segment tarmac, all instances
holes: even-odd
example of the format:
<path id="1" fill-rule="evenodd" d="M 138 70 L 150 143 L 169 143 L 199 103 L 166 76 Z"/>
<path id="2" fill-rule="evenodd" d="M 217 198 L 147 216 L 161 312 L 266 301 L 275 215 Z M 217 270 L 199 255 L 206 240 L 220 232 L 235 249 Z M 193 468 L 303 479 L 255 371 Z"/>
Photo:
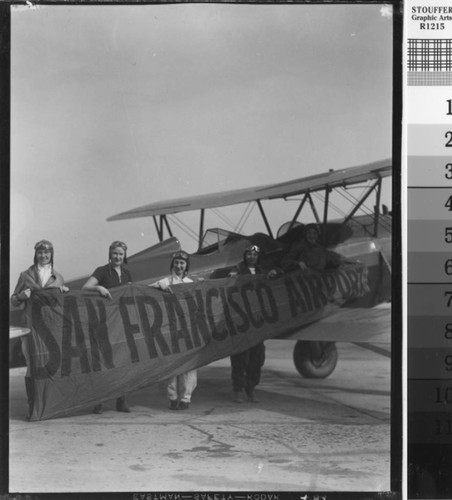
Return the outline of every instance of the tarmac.
<path id="1" fill-rule="evenodd" d="M 168 409 L 164 384 L 155 385 L 127 395 L 132 412 L 128 414 L 115 412 L 115 401 L 105 403 L 103 415 L 94 415 L 90 407 L 69 417 L 27 423 L 23 368 L 10 369 L 10 414 L 9 493 L 113 492 L 228 492 L 385 491 L 390 491 L 390 406 L 390 359 L 352 344 L 338 343 L 339 359 L 336 369 L 328 379 L 303 379 L 296 371 L 292 361 L 293 340 L 271 340 L 266 342 L 267 349 L 266 360 L 257 394 L 259 402 L 238 404 L 232 401 L 229 357 L 198 369 L 198 383 L 189 410 L 173 411 Z"/>

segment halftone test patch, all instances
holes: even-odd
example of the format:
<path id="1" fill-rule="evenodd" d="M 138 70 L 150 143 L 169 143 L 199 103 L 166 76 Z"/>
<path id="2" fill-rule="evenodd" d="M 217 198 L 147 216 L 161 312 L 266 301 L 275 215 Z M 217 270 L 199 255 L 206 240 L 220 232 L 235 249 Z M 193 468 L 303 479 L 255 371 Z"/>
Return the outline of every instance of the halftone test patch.
<path id="1" fill-rule="evenodd" d="M 407 85 L 413 85 L 428 86 L 433 85 L 444 86 L 452 84 L 452 39 L 425 39 L 413 38 L 407 40 Z"/>

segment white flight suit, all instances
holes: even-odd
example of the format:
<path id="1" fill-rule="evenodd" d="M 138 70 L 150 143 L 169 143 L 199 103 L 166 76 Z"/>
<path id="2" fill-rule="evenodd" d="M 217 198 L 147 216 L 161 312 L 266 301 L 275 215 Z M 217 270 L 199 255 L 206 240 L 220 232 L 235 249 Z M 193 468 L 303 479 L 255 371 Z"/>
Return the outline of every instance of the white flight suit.
<path id="1" fill-rule="evenodd" d="M 168 400 L 173 401 L 178 400 L 187 403 L 191 403 L 191 395 L 197 385 L 197 370 L 191 370 L 189 371 L 175 376 L 168 379 L 167 390 Z M 182 279 L 173 273 L 170 277 L 164 278 L 153 285 L 157 287 L 165 288 L 184 283 L 191 283 L 194 281 L 186 276 Z"/>

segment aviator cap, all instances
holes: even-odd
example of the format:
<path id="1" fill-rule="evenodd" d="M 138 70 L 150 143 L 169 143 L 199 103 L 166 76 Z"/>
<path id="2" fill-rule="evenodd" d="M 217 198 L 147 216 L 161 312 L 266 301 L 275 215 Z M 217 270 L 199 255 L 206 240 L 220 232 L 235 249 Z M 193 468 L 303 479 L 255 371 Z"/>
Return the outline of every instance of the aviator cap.
<path id="1" fill-rule="evenodd" d="M 112 250 L 119 247 L 123 249 L 125 254 L 124 257 L 124 263 L 127 264 L 127 246 L 124 242 L 117 240 L 116 240 L 112 242 L 109 247 L 109 260 L 111 255 Z"/>
<path id="2" fill-rule="evenodd" d="M 34 248 L 35 252 L 34 257 L 34 264 L 37 265 L 38 261 L 37 256 L 37 252 L 42 250 L 51 252 L 51 258 L 50 262 L 53 267 L 54 250 L 53 245 L 49 240 L 43 239 L 42 239 L 35 244 Z"/>
<path id="3" fill-rule="evenodd" d="M 175 252 L 172 256 L 172 262 L 171 260 L 170 270 L 172 270 L 174 261 L 175 260 L 177 259 L 184 260 L 187 264 L 185 272 L 187 273 L 189 268 L 190 257 L 188 253 L 182 250 Z"/>
<path id="4" fill-rule="evenodd" d="M 113 242 L 112 242 L 109 248 L 111 250 L 115 248 L 120 247 L 126 252 L 127 250 L 127 246 L 124 242 L 117 240 Z"/>
<path id="5" fill-rule="evenodd" d="M 34 247 L 35 251 L 42 250 L 48 250 L 53 251 L 53 244 L 49 241 L 44 239 L 37 242 Z"/>
<path id="6" fill-rule="evenodd" d="M 254 251 L 255 252 L 258 254 L 258 259 L 260 259 L 261 253 L 259 246 L 253 244 L 246 247 L 243 254 L 243 258 L 245 261 L 245 258 L 246 254 Z"/>

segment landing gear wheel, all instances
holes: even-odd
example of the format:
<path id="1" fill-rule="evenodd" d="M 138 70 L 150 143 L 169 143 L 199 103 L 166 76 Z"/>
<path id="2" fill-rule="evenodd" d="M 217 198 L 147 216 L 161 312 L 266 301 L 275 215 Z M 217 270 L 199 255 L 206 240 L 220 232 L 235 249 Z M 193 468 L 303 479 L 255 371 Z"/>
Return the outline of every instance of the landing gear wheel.
<path id="1" fill-rule="evenodd" d="M 294 347 L 293 356 L 295 366 L 298 372 L 305 378 L 326 378 L 333 372 L 336 366 L 338 358 L 337 348 L 335 342 L 315 341 L 298 341 Z"/>

